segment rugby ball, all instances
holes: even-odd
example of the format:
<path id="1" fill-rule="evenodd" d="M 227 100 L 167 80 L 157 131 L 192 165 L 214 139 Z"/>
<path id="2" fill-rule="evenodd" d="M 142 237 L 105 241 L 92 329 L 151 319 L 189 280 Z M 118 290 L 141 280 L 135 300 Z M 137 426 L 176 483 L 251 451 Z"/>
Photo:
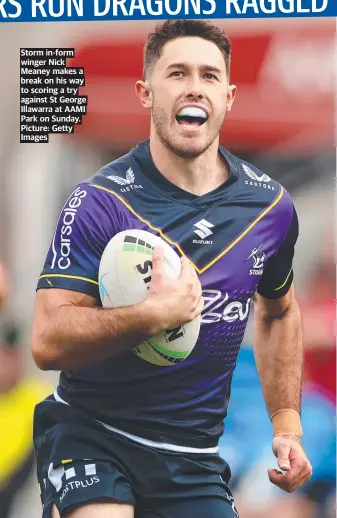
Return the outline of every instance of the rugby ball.
<path id="1" fill-rule="evenodd" d="M 175 280 L 179 279 L 181 272 L 181 264 L 180 257 L 167 242 L 152 233 L 142 230 L 133 229 L 118 233 L 110 240 L 103 253 L 99 268 L 99 291 L 103 308 L 115 308 L 129 306 L 140 303 L 146 299 L 151 281 L 152 263 L 153 246 L 160 245 L 164 250 L 164 265 L 165 273 L 170 279 Z M 164 330 L 132 350 L 138 357 L 150 363 L 160 366 L 170 366 L 179 363 L 187 358 L 193 349 L 198 339 L 200 328 L 200 316 L 195 319 L 175 329 Z"/>

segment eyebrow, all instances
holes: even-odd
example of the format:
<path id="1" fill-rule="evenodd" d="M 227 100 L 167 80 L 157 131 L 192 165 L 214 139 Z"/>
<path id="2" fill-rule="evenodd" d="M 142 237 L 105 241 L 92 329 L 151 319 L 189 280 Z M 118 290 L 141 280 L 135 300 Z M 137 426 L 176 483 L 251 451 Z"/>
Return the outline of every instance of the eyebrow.
<path id="1" fill-rule="evenodd" d="M 199 69 L 206 71 L 212 71 L 217 73 L 220 74 L 223 72 L 218 68 L 210 65 L 203 64 L 198 67 Z M 175 68 L 190 68 L 190 65 L 187 63 L 181 62 L 179 63 L 174 63 L 168 66 L 167 69 L 167 70 Z"/>

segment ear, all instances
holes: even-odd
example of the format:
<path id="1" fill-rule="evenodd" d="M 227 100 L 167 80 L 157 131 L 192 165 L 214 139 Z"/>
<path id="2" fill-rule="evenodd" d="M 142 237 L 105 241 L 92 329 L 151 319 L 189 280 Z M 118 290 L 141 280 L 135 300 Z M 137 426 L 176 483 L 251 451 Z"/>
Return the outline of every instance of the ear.
<path id="1" fill-rule="evenodd" d="M 140 101 L 144 108 L 149 109 L 151 109 L 153 104 L 153 97 L 151 88 L 148 82 L 139 80 L 136 83 L 135 87 L 136 93 Z"/>
<path id="2" fill-rule="evenodd" d="M 231 111 L 235 98 L 237 90 L 237 89 L 236 85 L 229 85 L 228 87 L 227 98 L 226 111 L 229 112 Z"/>

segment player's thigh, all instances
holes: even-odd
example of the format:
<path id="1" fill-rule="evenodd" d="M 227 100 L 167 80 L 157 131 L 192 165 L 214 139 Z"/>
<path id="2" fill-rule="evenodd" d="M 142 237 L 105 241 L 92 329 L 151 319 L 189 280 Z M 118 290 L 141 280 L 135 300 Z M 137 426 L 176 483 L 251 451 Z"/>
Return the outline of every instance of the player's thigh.
<path id="1" fill-rule="evenodd" d="M 140 510 L 136 510 L 135 518 L 217 518 L 238 518 L 239 515 L 234 505 L 233 499 L 228 500 L 221 497 L 211 496 L 209 497 L 197 498 L 173 502 L 147 509 Z"/>
<path id="2" fill-rule="evenodd" d="M 124 504 L 112 502 L 93 502 L 86 504 L 80 505 L 66 514 L 66 518 L 134 518 L 134 507 L 129 504 Z M 51 518 L 60 518 L 60 515 L 54 503 L 52 509 L 52 513 Z"/>

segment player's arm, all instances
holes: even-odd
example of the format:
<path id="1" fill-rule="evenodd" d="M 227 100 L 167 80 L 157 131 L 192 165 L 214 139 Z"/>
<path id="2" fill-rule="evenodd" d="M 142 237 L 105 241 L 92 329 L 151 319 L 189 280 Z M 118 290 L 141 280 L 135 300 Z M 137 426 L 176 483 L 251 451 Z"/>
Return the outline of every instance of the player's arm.
<path id="1" fill-rule="evenodd" d="M 270 471 L 269 476 L 271 481 L 287 491 L 293 491 L 311 476 L 311 467 L 300 445 L 300 441 L 302 433 L 300 418 L 303 369 L 303 354 L 301 314 L 296 300 L 293 279 L 292 265 L 295 244 L 298 236 L 298 223 L 295 209 L 293 209 L 293 217 L 287 234 L 280 248 L 275 256 L 269 260 L 259 285 L 254 304 L 254 347 L 256 362 L 268 411 L 273 424 L 275 438 L 273 444 L 274 452 L 278 459 L 279 467 L 289 472 L 285 475 L 275 470 Z"/>
<path id="2" fill-rule="evenodd" d="M 282 409 L 291 409 L 300 414 L 303 361 L 301 316 L 295 296 L 292 266 L 295 246 L 298 236 L 298 222 L 296 212 L 293 208 L 293 216 L 287 233 L 278 251 L 267 263 L 256 293 L 254 303 L 254 348 L 257 365 L 267 406 L 270 416 Z"/>
<path id="3" fill-rule="evenodd" d="M 61 289 L 42 289 L 37 292 L 32 332 L 32 353 L 37 366 L 43 370 L 67 370 L 74 369 L 107 359 L 116 356 L 137 345 L 150 336 L 155 329 L 151 329 L 152 323 L 144 305 L 135 306 L 122 309 L 107 310 L 97 307 L 97 299 L 87 294 Z"/>
<path id="4" fill-rule="evenodd" d="M 163 329 L 174 328 L 194 319 L 199 315 L 203 307 L 200 283 L 192 267 L 186 258 L 182 258 L 182 273 L 179 281 L 173 282 L 165 278 L 162 250 L 154 250 L 152 280 L 147 299 L 142 303 L 124 308 L 106 309 L 97 306 L 96 298 L 86 294 L 60 289 L 42 289 L 37 292 L 32 332 L 32 352 L 37 366 L 43 370 L 67 370 L 74 369 L 115 357 L 136 346 Z"/>
<path id="5" fill-rule="evenodd" d="M 117 356 L 138 345 L 151 336 L 164 329 L 177 327 L 194 319 L 202 310 L 202 295 L 200 283 L 195 272 L 186 258 L 182 258 L 182 272 L 180 280 L 175 282 L 169 281 L 165 278 L 162 251 L 157 250 L 153 258 L 152 280 L 147 299 L 143 303 L 130 307 L 114 309 L 105 309 L 101 308 L 98 286 L 98 272 L 100 260 L 106 245 L 118 231 L 116 211 L 108 198 L 102 198 L 102 194 L 92 186 L 85 185 L 76 189 L 70 197 L 61 213 L 56 230 L 38 286 L 33 323 L 31 344 L 33 356 L 38 367 L 44 370 L 71 370 Z"/>
<path id="6" fill-rule="evenodd" d="M 295 292 L 293 282 L 287 293 L 278 299 L 269 299 L 259 294 L 256 295 L 254 307 L 254 347 L 257 366 L 268 410 L 270 416 L 282 409 L 290 409 L 300 414 L 303 364 L 302 329 L 301 316 L 295 296 Z M 292 431 L 300 434 L 300 429 L 295 426 Z"/>

